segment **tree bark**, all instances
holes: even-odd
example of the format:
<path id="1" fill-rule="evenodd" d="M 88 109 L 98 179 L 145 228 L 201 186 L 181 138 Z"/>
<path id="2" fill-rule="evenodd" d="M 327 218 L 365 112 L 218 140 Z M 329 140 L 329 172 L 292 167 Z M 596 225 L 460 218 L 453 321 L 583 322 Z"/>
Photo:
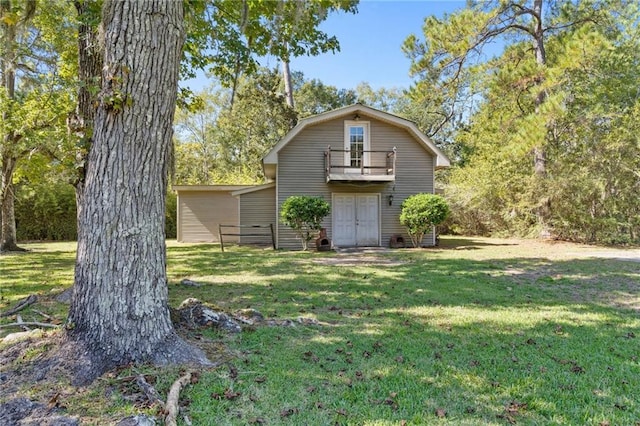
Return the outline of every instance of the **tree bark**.
<path id="1" fill-rule="evenodd" d="M 16 158 L 8 152 L 4 152 L 2 156 L 2 174 L 0 186 L 1 222 L 0 252 L 13 251 L 25 251 L 17 245 L 17 237 L 15 217 L 15 199 L 13 183 L 13 173 L 15 169 Z M 7 135 L 3 143 L 8 144 L 12 144 L 11 135 Z"/>
<path id="2" fill-rule="evenodd" d="M 292 84 L 291 75 L 290 69 L 288 61 L 283 60 L 282 63 L 283 76 L 285 91 L 286 102 L 289 107 L 294 108 L 294 100 Z"/>
<path id="3" fill-rule="evenodd" d="M 538 191 L 538 207 L 536 213 L 538 223 L 540 227 L 540 237 L 546 238 L 550 236 L 550 228 L 549 223 L 551 212 L 551 207 L 550 198 L 547 193 L 548 187 L 546 183 L 547 175 L 547 153 L 544 144 L 536 146 L 533 150 L 534 172 L 539 184 Z M 533 32 L 535 56 L 537 64 L 542 67 L 546 67 L 546 52 L 544 44 L 543 9 L 543 0 L 535 0 L 533 5 L 534 27 Z M 536 113 L 540 113 L 540 108 L 547 99 L 548 95 L 545 89 L 541 89 L 535 98 Z"/>
<path id="4" fill-rule="evenodd" d="M 104 51 L 100 102 L 96 112 L 92 142 L 87 163 L 83 197 L 78 220 L 79 232 L 74 288 L 67 329 L 70 340 L 86 350 L 94 377 L 115 366 L 133 362 L 179 363 L 186 362 L 208 363 L 202 352 L 188 345 L 175 335 L 168 309 L 164 223 L 165 198 L 168 178 L 168 162 L 172 140 L 172 124 L 176 101 L 179 66 L 184 38 L 183 2 L 158 0 L 106 0 L 103 5 Z"/>
<path id="5" fill-rule="evenodd" d="M 13 175 L 17 160 L 15 153 L 15 144 L 21 139 L 12 129 L 2 136 L 2 145 L 0 145 L 0 159 L 2 163 L 0 185 L 0 219 L 1 225 L 0 252 L 7 251 L 23 251 L 17 244 L 17 237 L 15 217 L 15 199 L 13 183 Z M 15 76 L 16 57 L 15 46 L 17 33 L 16 24 L 9 21 L 0 19 L 3 43 L 2 56 L 1 82 L 7 97 L 12 102 L 15 98 Z M 0 1 L 0 17 L 12 11 L 12 5 L 10 1 Z M 11 104 L 3 110 L 2 119 L 5 123 L 11 119 Z M 30 8 L 25 10 L 24 20 L 28 19 L 32 14 L 31 6 L 35 7 L 29 2 Z"/>
<path id="6" fill-rule="evenodd" d="M 79 83 L 76 109 L 68 121 L 69 132 L 78 138 L 76 157 L 77 171 L 76 179 L 73 183 L 76 188 L 78 197 L 81 198 L 84 184 L 86 160 L 91 143 L 96 109 L 95 105 L 97 101 L 96 93 L 100 88 L 102 64 L 101 50 L 98 35 L 98 25 L 94 23 L 99 16 L 98 2 L 94 0 L 75 0 L 74 5 L 77 11 L 79 23 L 78 28 L 78 71 Z M 81 204 L 80 198 L 77 204 Z"/>
<path id="7" fill-rule="evenodd" d="M 76 174 L 73 183 L 75 188 L 77 212 L 79 218 L 83 204 L 86 167 L 87 159 L 92 140 L 96 109 L 97 93 L 101 86 L 102 56 L 102 51 L 99 39 L 98 24 L 94 24 L 99 18 L 99 4 L 97 0 L 75 0 L 74 5 L 78 15 L 78 71 L 79 83 L 76 110 L 71 114 L 67 123 L 69 132 L 78 139 L 75 156 L 76 164 Z M 78 239 L 82 230 L 78 226 Z"/>

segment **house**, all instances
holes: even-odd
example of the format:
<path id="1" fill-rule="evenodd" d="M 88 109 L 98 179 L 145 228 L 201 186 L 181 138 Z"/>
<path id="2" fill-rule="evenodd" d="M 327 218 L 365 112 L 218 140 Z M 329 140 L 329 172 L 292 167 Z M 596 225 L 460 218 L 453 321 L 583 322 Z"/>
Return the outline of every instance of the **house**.
<path id="1" fill-rule="evenodd" d="M 392 238 L 400 235 L 405 241 L 409 241 L 406 230 L 399 222 L 402 200 L 417 193 L 434 193 L 434 171 L 449 166 L 449 160 L 437 146 L 410 121 L 360 104 L 356 104 L 303 119 L 276 144 L 263 158 L 264 171 L 269 183 L 262 185 L 235 188 L 221 186 L 201 187 L 199 191 L 190 190 L 186 187 L 178 187 L 178 240 L 187 241 L 185 229 L 196 227 L 210 229 L 211 225 L 203 226 L 185 223 L 190 220 L 198 221 L 205 214 L 197 212 L 196 198 L 215 194 L 222 201 L 221 191 L 225 193 L 226 207 L 235 206 L 234 215 L 226 215 L 233 224 L 273 224 L 277 248 L 300 249 L 301 245 L 294 232 L 278 221 L 280 206 L 291 195 L 322 196 L 331 206 L 331 212 L 324 222 L 328 238 L 335 247 L 366 246 L 388 246 Z M 435 232 L 424 236 L 423 245 L 435 245 Z M 241 237 L 240 242 L 255 242 L 256 237 Z M 216 241 L 218 236 L 211 235 L 210 241 Z"/>

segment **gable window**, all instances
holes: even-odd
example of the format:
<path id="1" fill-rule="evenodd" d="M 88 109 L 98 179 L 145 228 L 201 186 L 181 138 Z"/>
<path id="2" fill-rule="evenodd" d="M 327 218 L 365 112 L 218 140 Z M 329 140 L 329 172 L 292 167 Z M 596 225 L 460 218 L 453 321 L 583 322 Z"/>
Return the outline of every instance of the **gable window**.
<path id="1" fill-rule="evenodd" d="M 346 171 L 349 172 L 349 169 L 357 169 L 362 170 L 369 166 L 369 152 L 370 148 L 369 135 L 369 123 L 360 121 L 345 121 L 345 139 L 344 143 L 345 153 L 345 161 Z"/>

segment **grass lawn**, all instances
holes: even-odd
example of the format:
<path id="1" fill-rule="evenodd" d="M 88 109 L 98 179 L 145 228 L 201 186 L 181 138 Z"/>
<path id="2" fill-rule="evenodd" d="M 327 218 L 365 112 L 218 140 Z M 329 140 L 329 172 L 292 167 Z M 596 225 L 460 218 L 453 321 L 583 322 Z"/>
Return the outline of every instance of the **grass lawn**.
<path id="1" fill-rule="evenodd" d="M 616 257 L 638 253 L 567 244 L 529 241 L 444 237 L 439 248 L 353 254 L 284 252 L 234 246 L 222 254 L 217 245 L 168 244 L 169 303 L 173 306 L 192 296 L 231 312 L 253 307 L 271 319 L 294 319 L 295 326 L 255 326 L 233 336 L 208 330 L 191 337 L 223 342 L 232 356 L 222 368 L 201 372 L 198 383 L 189 386 L 180 396 L 189 404 L 183 410 L 195 425 L 297 424 L 302 425 L 421 425 L 426 424 L 493 425 L 632 425 L 640 423 L 640 262 Z M 33 292 L 42 300 L 32 308 L 63 320 L 67 307 L 50 297 L 72 283 L 75 245 L 67 243 L 29 244 L 30 253 L 0 256 L 0 312 Z M 63 393 L 69 414 L 85 415 L 88 424 L 104 424 L 99 418 L 101 411 L 112 418 L 140 410 L 128 400 L 121 378 L 141 371 L 156 377 L 156 387 L 164 395 L 179 371 L 132 367 L 97 381 L 91 388 Z M 21 312 L 23 319 L 42 321 L 40 314 L 29 308 Z M 202 284 L 199 288 L 179 284 L 185 277 Z M 319 322 L 306 326 L 297 322 L 299 316 Z M 3 318 L 1 324 L 16 318 Z"/>

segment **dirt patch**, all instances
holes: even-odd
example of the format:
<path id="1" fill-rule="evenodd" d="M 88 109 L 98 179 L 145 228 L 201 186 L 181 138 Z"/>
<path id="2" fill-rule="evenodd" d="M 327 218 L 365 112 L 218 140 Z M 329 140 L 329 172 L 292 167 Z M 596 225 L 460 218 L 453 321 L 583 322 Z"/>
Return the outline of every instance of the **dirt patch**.
<path id="1" fill-rule="evenodd" d="M 610 259 L 634 262 L 640 262 L 640 250 L 636 249 L 613 249 L 601 250 L 594 249 L 593 251 L 574 252 L 568 254 L 576 257 L 585 258 L 589 258 Z"/>
<path id="2" fill-rule="evenodd" d="M 115 390 L 108 382 L 118 375 L 122 368 L 116 368 L 94 382 L 85 386 L 76 386 L 78 371 L 91 367 L 91 360 L 83 361 L 82 349 L 77 348 L 65 338 L 61 331 L 42 333 L 0 346 L 0 425 L 43 425 L 114 424 L 127 414 L 104 416 L 103 411 L 114 404 L 109 395 Z M 202 366 L 201 370 L 215 368 L 234 357 L 221 342 L 204 338 L 198 334 L 185 333 L 181 337 L 186 341 L 202 350 L 212 362 L 210 367 Z M 68 415 L 67 407 L 74 405 L 73 399 L 85 397 L 84 404 L 88 393 L 93 393 L 90 399 L 95 406 L 91 409 L 86 410 L 78 417 L 78 407 L 69 411 L 77 415 Z M 87 412 L 92 410 L 99 419 L 94 418 Z M 123 398 L 131 399 L 122 390 Z M 162 366 L 153 371 L 163 372 Z"/>
<path id="3" fill-rule="evenodd" d="M 17 342 L 12 342 L 10 346 L 0 351 L 0 401 L 3 407 L 1 420 L 9 422 L 1 424 L 77 424 L 78 419 L 64 416 L 64 407 L 62 403 L 69 388 L 73 369 L 77 366 L 77 354 L 66 354 L 66 356 L 58 356 L 58 349 L 62 341 L 60 332 L 51 332 L 26 338 Z M 29 395 L 28 399 L 23 395 Z"/>
<path id="4" fill-rule="evenodd" d="M 570 302 L 599 304 L 620 309 L 630 309 L 640 312 L 640 269 L 636 265 L 640 260 L 636 255 L 637 251 L 620 249 L 595 250 L 587 247 L 585 250 L 571 251 L 550 255 L 545 259 L 537 259 L 533 262 L 529 262 L 525 259 L 515 259 L 514 263 L 505 268 L 492 271 L 490 275 L 496 277 L 507 277 L 519 286 L 552 293 L 554 298 Z"/>
<path id="5" fill-rule="evenodd" d="M 336 256 L 313 259 L 312 262 L 316 264 L 327 265 L 352 266 L 396 266 L 408 263 L 388 255 L 393 251 L 389 249 L 376 247 L 374 248 L 356 248 L 336 249 Z"/>
<path id="6" fill-rule="evenodd" d="M 326 265 L 355 266 L 369 266 L 373 265 L 386 266 L 398 266 L 406 263 L 407 262 L 395 259 L 379 257 L 380 256 L 362 255 L 346 255 L 340 256 L 341 255 L 329 258 L 315 259 L 312 262 L 317 264 Z"/>

